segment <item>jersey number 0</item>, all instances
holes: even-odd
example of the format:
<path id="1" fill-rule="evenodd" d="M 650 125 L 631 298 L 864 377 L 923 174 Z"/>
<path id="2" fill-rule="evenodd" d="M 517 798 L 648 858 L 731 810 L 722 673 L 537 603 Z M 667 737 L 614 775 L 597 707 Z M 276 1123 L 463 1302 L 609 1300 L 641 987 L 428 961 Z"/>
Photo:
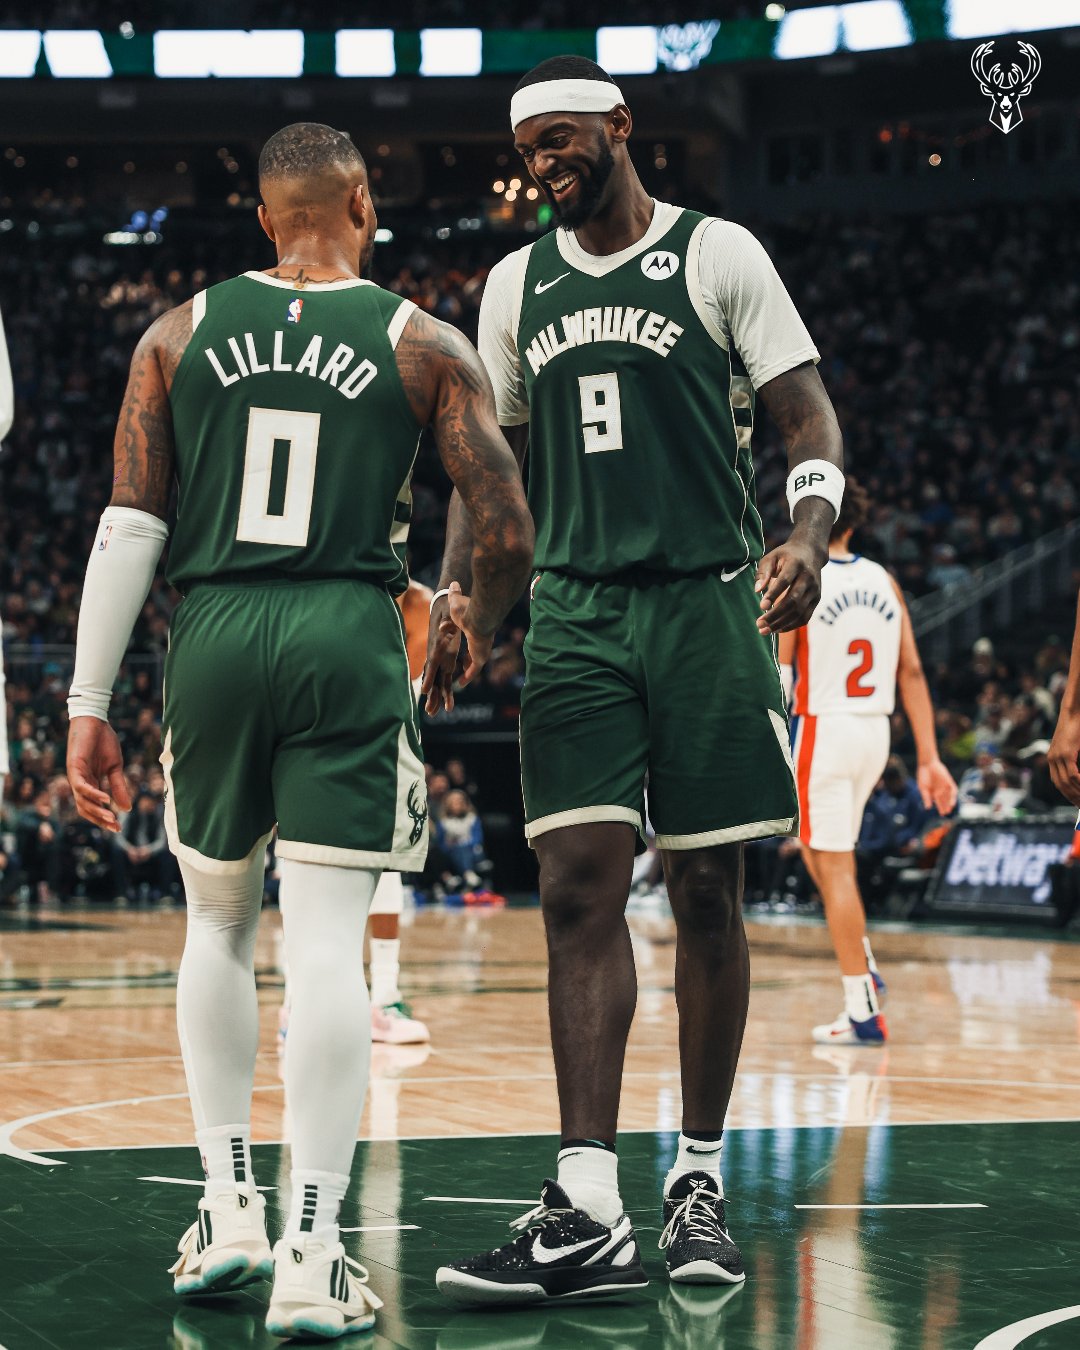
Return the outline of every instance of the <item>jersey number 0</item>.
<path id="1" fill-rule="evenodd" d="M 321 413 L 251 407 L 244 459 L 244 474 L 236 537 L 239 541 L 301 548 L 307 544 L 313 495 Z M 275 449 L 280 442 L 285 446 L 284 492 L 277 492 L 278 502 L 271 504 Z"/>

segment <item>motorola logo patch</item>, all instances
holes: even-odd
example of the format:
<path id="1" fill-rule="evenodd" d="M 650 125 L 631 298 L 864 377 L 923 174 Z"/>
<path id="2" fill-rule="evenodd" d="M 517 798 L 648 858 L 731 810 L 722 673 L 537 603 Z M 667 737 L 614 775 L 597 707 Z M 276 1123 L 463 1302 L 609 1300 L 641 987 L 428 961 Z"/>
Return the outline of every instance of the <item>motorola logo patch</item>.
<path id="1" fill-rule="evenodd" d="M 668 278 L 675 275 L 679 268 L 679 258 L 676 254 L 669 251 L 651 251 L 642 259 L 641 270 L 647 278 L 659 280 Z"/>

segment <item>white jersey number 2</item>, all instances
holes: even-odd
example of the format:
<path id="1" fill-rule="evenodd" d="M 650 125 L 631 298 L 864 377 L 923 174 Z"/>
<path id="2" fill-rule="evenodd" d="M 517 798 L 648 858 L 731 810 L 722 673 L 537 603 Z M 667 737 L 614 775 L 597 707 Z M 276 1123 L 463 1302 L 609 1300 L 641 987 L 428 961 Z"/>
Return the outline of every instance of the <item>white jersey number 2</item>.
<path id="1" fill-rule="evenodd" d="M 600 375 L 579 377 L 579 389 L 585 453 L 594 453 L 623 449 L 621 402 L 617 373 L 609 373 Z"/>
<path id="2" fill-rule="evenodd" d="M 302 548 L 308 540 L 321 418 L 320 413 L 252 407 L 249 413 L 248 433 L 245 446 L 244 473 L 236 538 L 241 541 Z M 275 446 L 279 441 L 287 445 L 287 458 L 283 505 L 280 513 L 270 513 L 270 499 Z"/>

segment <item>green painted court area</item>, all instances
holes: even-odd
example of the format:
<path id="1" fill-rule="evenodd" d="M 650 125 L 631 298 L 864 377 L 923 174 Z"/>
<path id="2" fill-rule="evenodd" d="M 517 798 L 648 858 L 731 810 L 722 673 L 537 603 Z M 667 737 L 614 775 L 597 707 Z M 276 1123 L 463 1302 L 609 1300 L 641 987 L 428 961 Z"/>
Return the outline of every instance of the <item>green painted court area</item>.
<path id="1" fill-rule="evenodd" d="M 371 1270 L 372 1287 L 386 1302 L 376 1332 L 344 1344 L 415 1350 L 565 1350 L 589 1347 L 653 1350 L 970 1350 L 998 1327 L 1080 1302 L 1077 1230 L 1080 1163 L 1080 1122 L 732 1131 L 724 1147 L 730 1224 L 744 1250 L 749 1280 L 737 1290 L 669 1285 L 658 1250 L 660 1186 L 676 1142 L 671 1134 L 622 1135 L 620 1180 L 653 1280 L 647 1292 L 633 1299 L 490 1313 L 456 1311 L 441 1302 L 432 1279 L 439 1262 L 504 1241 L 507 1222 L 529 1206 L 557 1146 L 551 1137 L 496 1137 L 361 1143 L 342 1226 L 374 1230 L 345 1238 Z M 159 1178 L 196 1178 L 198 1165 L 194 1149 L 154 1148 L 66 1153 L 64 1167 L 44 1167 L 0 1157 L 0 1345 L 6 1350 L 226 1350 L 282 1344 L 264 1332 L 265 1290 L 180 1305 L 166 1271 L 181 1233 L 194 1216 L 199 1189 Z M 1059 1350 L 1080 1345 L 1080 1321 L 1073 1320 L 1026 1337 L 1023 1350 Z M 282 1149 L 267 1145 L 255 1149 L 259 1185 L 282 1187 Z M 283 1207 L 280 1189 L 266 1192 L 273 1237 L 279 1232 Z M 871 1206 L 875 1208 L 800 1208 L 796 1206 Z"/>

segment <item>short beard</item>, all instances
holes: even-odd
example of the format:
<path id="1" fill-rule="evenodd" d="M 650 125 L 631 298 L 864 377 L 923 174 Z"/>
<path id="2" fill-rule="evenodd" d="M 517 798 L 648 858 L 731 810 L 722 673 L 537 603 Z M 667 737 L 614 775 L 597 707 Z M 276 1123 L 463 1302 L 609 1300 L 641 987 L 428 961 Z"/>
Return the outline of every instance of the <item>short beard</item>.
<path id="1" fill-rule="evenodd" d="M 552 207 L 559 226 L 568 231 L 576 230 L 589 221 L 597 211 L 606 187 L 615 166 L 615 159 L 602 132 L 597 133 L 596 160 L 591 164 L 588 179 L 579 176 L 579 194 L 575 203 L 562 207 L 556 201 L 552 201 Z"/>

